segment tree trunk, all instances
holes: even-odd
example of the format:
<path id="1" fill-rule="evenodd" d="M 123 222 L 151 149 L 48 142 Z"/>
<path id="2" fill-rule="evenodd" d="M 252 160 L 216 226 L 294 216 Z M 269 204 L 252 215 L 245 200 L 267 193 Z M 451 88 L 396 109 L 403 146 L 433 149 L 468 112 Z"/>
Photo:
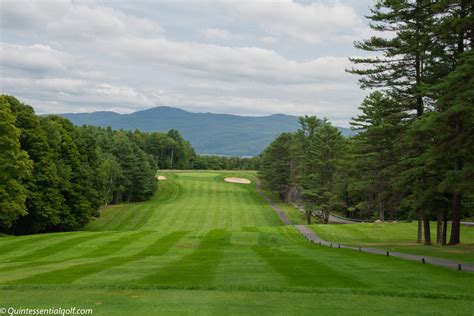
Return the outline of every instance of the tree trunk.
<path id="1" fill-rule="evenodd" d="M 384 204 L 382 201 L 380 204 L 379 217 L 379 219 L 383 222 L 385 218 L 385 213 Z"/>
<path id="2" fill-rule="evenodd" d="M 422 243 L 422 231 L 423 233 L 422 224 L 422 216 L 420 211 L 418 211 L 418 219 L 417 236 L 417 243 Z"/>
<path id="3" fill-rule="evenodd" d="M 461 199 L 462 197 L 460 192 L 454 192 L 453 197 L 453 213 L 451 231 L 450 241 L 449 244 L 452 245 L 459 244 L 460 242 L 460 232 L 461 210 Z"/>
<path id="4" fill-rule="evenodd" d="M 432 245 L 431 239 L 430 226 L 429 216 L 427 215 L 426 214 L 423 220 L 424 224 L 424 240 L 425 238 L 424 244 L 427 245 Z"/>
<path id="5" fill-rule="evenodd" d="M 170 164 L 170 169 L 173 169 L 173 164 L 174 154 L 174 150 L 172 147 L 171 151 Z"/>
<path id="6" fill-rule="evenodd" d="M 436 243 L 438 244 L 442 244 L 443 236 L 443 215 L 441 211 L 438 211 L 437 214 L 437 226 Z"/>
<path id="7" fill-rule="evenodd" d="M 448 213 L 446 209 L 443 213 L 443 229 L 442 244 L 444 247 L 447 243 L 447 229 L 448 217 Z"/>
<path id="8" fill-rule="evenodd" d="M 462 199 L 462 195 L 458 188 L 453 193 L 452 218 L 451 235 L 449 244 L 451 245 L 460 244 L 460 223 L 461 219 Z M 460 28 L 458 36 L 457 50 L 460 55 L 464 52 L 464 40 L 465 30 Z M 454 162 L 454 170 L 455 174 L 459 173 L 463 168 L 463 163 L 461 157 L 455 157 Z M 458 135 L 462 129 L 462 125 L 459 117 L 455 116 L 455 134 Z M 466 1 L 461 1 L 460 19 L 466 18 Z"/>
<path id="9" fill-rule="evenodd" d="M 329 211 L 324 211 L 323 215 L 324 217 L 324 223 L 327 224 L 328 224 L 329 220 Z"/>
<path id="10" fill-rule="evenodd" d="M 305 211 L 307 220 L 307 224 L 310 225 L 311 225 L 311 211 Z"/>
<path id="11" fill-rule="evenodd" d="M 280 190 L 279 195 L 280 201 L 283 201 L 284 203 L 286 196 L 285 192 L 281 192 Z"/>
<path id="12" fill-rule="evenodd" d="M 452 218 L 451 235 L 449 244 L 451 245 L 460 244 L 460 226 L 462 207 L 462 194 L 457 187 L 455 188 L 453 193 L 452 210 Z M 456 175 L 462 171 L 463 167 L 463 163 L 462 158 L 458 156 L 454 160 L 454 172 Z M 456 136 L 462 128 L 460 118 L 456 116 L 455 121 L 455 128 Z"/>

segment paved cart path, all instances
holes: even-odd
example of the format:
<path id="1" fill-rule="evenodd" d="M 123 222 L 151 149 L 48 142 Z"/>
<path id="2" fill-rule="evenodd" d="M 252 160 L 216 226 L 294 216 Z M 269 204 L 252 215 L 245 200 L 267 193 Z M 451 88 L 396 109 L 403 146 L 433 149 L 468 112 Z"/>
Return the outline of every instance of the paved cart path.
<path id="1" fill-rule="evenodd" d="M 410 254 L 390 251 L 376 248 L 354 247 L 326 241 L 322 239 L 313 231 L 304 225 L 294 225 L 289 220 L 284 211 L 273 202 L 261 189 L 261 185 L 258 180 L 256 183 L 257 190 L 275 211 L 285 225 L 292 225 L 309 241 L 320 245 L 335 248 L 342 248 L 382 255 L 395 257 L 419 262 L 425 264 L 430 264 L 474 273 L 474 265 L 463 263 L 461 264 L 457 262 L 441 258 Z"/>
<path id="2" fill-rule="evenodd" d="M 442 266 L 454 269 L 459 269 L 460 267 L 462 271 L 474 272 L 474 265 L 470 264 L 460 264 L 457 262 L 441 258 L 418 255 L 396 252 L 388 251 L 383 249 L 373 248 L 354 247 L 326 241 L 322 239 L 313 231 L 307 227 L 303 225 L 294 225 L 297 230 L 310 242 L 318 244 L 335 248 L 343 248 L 366 252 L 383 255 L 406 259 L 409 260 L 418 261 L 422 263 Z"/>
<path id="3" fill-rule="evenodd" d="M 353 224 L 360 223 L 359 221 L 355 221 L 353 220 L 347 219 L 337 216 L 331 215 L 330 213 L 329 218 L 329 223 L 342 224 Z M 303 207 L 302 206 L 295 203 L 291 204 L 303 213 L 305 213 L 305 211 Z"/>
<path id="4" fill-rule="evenodd" d="M 285 212 L 272 201 L 261 189 L 261 183 L 257 178 L 256 183 L 256 187 L 257 191 L 269 204 L 278 215 L 281 220 L 284 224 L 285 225 L 292 225 L 291 221 L 288 218 Z"/>

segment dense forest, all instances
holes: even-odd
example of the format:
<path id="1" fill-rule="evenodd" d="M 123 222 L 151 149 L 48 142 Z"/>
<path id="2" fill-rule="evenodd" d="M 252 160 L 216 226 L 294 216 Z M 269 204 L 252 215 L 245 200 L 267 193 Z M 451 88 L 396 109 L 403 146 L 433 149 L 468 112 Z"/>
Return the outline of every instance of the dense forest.
<path id="1" fill-rule="evenodd" d="M 301 117 L 299 132 L 282 134 L 263 152 L 259 175 L 286 201 L 297 201 L 304 204 L 309 222 L 312 214 L 318 216 L 321 222 L 327 222 L 330 211 L 345 212 L 349 217 L 388 219 L 418 219 L 418 241 L 431 245 L 430 220 L 437 220 L 437 244 L 460 244 L 460 220 L 474 210 L 474 51 L 474 2 L 465 0 L 453 1 L 383 1 L 376 1 L 369 17 L 371 29 L 382 34 L 356 43 L 357 48 L 372 53 L 374 57 L 350 58 L 355 67 L 347 71 L 359 75 L 361 88 L 373 89 L 360 106 L 360 114 L 350 122 L 357 135 L 346 139 L 328 122 L 315 117 Z M 448 221 L 452 222 L 450 238 L 448 242 Z"/>
<path id="2" fill-rule="evenodd" d="M 150 198 L 154 194 L 157 184 L 155 177 L 157 168 L 189 168 L 195 154 L 191 146 L 173 129 L 166 134 L 158 133 L 127 132 L 89 126 L 77 127 L 67 120 L 58 116 L 36 116 L 32 107 L 21 103 L 12 96 L 0 96 L 0 232 L 18 234 L 73 230 L 81 227 L 88 223 L 93 216 L 97 216 L 100 207 L 123 202 L 142 201 Z"/>
<path id="3" fill-rule="evenodd" d="M 192 168 L 198 170 L 257 170 L 259 165 L 259 156 L 251 157 L 229 157 L 225 156 L 205 155 L 201 155 L 195 157 L 192 163 Z"/>

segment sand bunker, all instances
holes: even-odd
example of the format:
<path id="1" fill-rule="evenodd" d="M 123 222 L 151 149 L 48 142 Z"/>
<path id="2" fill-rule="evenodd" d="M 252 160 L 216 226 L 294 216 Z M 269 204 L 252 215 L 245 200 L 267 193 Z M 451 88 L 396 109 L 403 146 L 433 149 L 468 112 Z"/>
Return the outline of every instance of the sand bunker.
<path id="1" fill-rule="evenodd" d="M 164 176 L 160 176 L 162 175 L 155 177 L 159 180 L 164 180 L 168 179 Z"/>
<path id="2" fill-rule="evenodd" d="M 242 178 L 236 178 L 230 177 L 232 178 L 225 178 L 224 181 L 226 182 L 233 183 L 246 184 L 250 184 L 251 182 L 250 180 Z"/>

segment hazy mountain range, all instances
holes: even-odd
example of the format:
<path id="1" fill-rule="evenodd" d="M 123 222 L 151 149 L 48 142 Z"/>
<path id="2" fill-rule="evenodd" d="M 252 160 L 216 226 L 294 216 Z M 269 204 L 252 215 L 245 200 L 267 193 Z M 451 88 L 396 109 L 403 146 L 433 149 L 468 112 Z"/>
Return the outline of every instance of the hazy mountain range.
<path id="1" fill-rule="evenodd" d="M 66 113 L 60 115 L 69 119 L 76 125 L 92 125 L 105 127 L 109 126 L 115 129 L 119 129 L 149 131 L 161 131 L 165 132 L 171 129 L 177 129 L 193 146 L 199 154 L 211 154 L 237 156 L 253 156 L 258 154 L 281 133 L 294 131 L 298 130 L 298 116 L 279 114 L 258 117 L 208 113 L 192 113 L 176 108 L 161 106 L 128 114 L 121 114 L 106 111 L 87 113 Z M 344 135 L 353 135 L 352 131 L 348 128 L 338 127 Z"/>

